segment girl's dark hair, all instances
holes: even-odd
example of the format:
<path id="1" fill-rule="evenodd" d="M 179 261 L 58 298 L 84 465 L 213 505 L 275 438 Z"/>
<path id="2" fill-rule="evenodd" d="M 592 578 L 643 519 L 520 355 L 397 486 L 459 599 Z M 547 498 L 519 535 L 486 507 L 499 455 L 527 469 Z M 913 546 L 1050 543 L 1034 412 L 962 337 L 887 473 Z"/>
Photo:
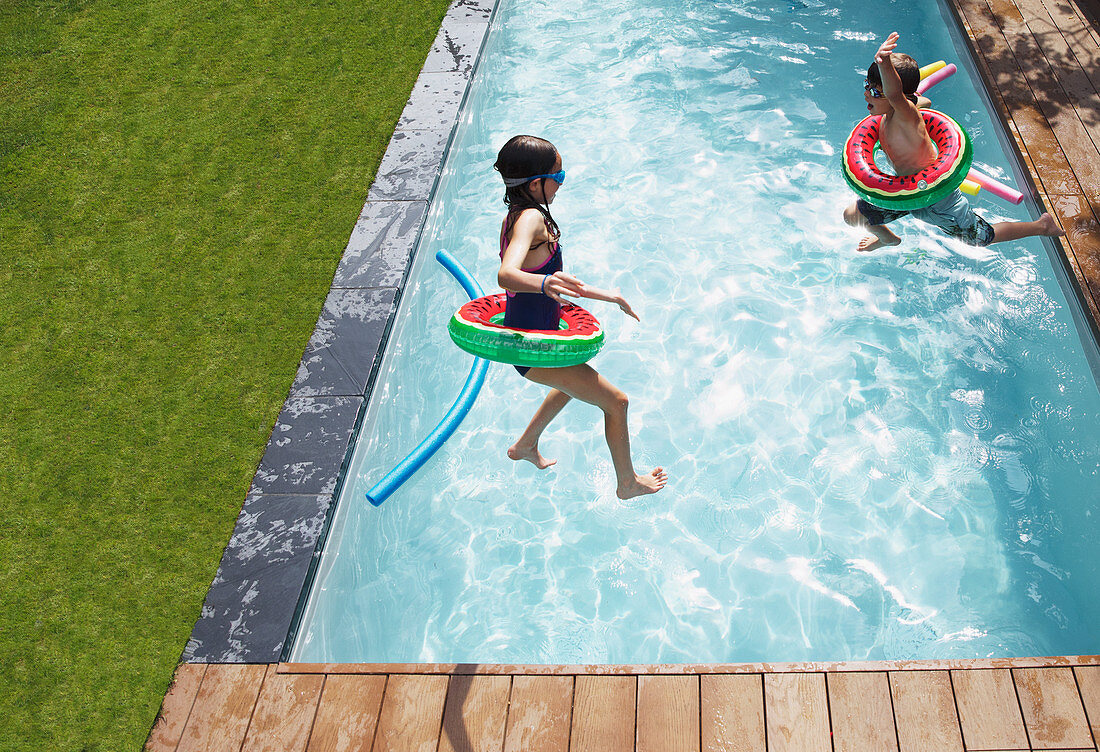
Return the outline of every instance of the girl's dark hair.
<path id="1" fill-rule="evenodd" d="M 920 70 L 916 62 L 911 56 L 900 53 L 891 53 L 891 61 L 901 80 L 904 95 L 916 104 L 916 91 L 920 82 Z M 868 69 L 866 78 L 869 82 L 878 88 L 882 86 L 880 70 L 878 65 L 875 61 Z"/>
<path id="2" fill-rule="evenodd" d="M 519 135 L 512 138 L 500 149 L 494 167 L 505 180 L 516 179 L 551 173 L 558 155 L 556 148 L 548 141 L 538 137 L 526 135 Z M 542 214 L 546 221 L 552 236 L 556 239 L 560 234 L 560 230 L 550 213 L 548 204 L 540 204 L 530 192 L 528 182 L 518 186 L 506 187 L 504 202 L 509 208 L 509 214 L 522 211 L 528 208 L 535 208 Z"/>

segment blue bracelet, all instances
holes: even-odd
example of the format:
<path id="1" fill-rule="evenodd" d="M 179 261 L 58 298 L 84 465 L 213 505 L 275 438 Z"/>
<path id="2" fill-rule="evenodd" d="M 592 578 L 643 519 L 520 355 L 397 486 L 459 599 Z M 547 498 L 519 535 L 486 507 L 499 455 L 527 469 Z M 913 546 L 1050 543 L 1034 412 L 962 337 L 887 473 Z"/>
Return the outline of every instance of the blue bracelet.
<path id="1" fill-rule="evenodd" d="M 552 275 L 547 274 L 546 276 L 545 274 L 540 287 L 540 292 L 545 295 L 545 285 L 548 278 L 548 277 Z"/>

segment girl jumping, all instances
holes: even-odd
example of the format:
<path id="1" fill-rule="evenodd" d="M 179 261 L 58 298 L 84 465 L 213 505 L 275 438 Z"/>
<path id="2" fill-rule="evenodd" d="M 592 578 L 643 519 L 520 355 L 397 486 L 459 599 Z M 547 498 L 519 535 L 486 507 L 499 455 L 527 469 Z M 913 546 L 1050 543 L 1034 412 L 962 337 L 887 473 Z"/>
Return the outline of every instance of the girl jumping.
<path id="1" fill-rule="evenodd" d="M 506 188 L 504 200 L 509 209 L 501 227 L 498 284 L 508 292 L 503 325 L 526 330 L 558 330 L 560 308 L 565 296 L 614 302 L 625 314 L 639 318 L 621 295 L 591 287 L 563 271 L 559 229 L 548 208 L 565 178 L 560 155 L 551 143 L 538 137 L 520 135 L 509 140 L 499 152 L 495 167 L 503 177 Z M 587 364 L 559 368 L 515 367 L 526 378 L 551 389 L 518 441 L 506 452 L 512 460 L 528 460 L 542 470 L 556 463 L 541 456 L 538 443 L 543 431 L 573 397 L 602 409 L 605 433 L 617 479 L 616 495 L 621 499 L 658 492 L 666 485 L 667 475 L 660 466 L 645 475 L 636 474 L 631 459 L 627 421 L 628 397 Z"/>

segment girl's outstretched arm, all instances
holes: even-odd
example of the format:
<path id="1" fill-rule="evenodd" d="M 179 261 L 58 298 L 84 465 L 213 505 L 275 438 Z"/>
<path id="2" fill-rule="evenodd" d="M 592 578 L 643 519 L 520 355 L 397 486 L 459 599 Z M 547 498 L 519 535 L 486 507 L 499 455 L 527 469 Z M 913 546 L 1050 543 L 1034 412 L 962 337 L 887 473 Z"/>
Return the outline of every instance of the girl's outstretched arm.
<path id="1" fill-rule="evenodd" d="M 621 294 L 587 286 L 584 286 L 584 292 L 579 297 L 610 302 L 616 304 L 622 312 L 640 321 L 639 317 Z"/>

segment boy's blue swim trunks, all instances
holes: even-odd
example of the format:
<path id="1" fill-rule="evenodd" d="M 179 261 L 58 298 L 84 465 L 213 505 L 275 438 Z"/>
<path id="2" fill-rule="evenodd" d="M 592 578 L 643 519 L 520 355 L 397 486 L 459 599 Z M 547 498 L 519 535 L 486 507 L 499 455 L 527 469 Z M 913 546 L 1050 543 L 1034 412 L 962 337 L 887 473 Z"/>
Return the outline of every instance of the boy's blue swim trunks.
<path id="1" fill-rule="evenodd" d="M 886 209 L 875 206 L 861 199 L 857 200 L 857 207 L 862 216 L 872 225 L 884 225 L 906 215 L 910 215 L 925 222 L 938 226 L 947 234 L 974 246 L 987 246 L 993 241 L 994 231 L 991 225 L 974 212 L 965 196 L 957 190 L 944 199 L 924 209 L 912 210 L 902 210 Z"/>

